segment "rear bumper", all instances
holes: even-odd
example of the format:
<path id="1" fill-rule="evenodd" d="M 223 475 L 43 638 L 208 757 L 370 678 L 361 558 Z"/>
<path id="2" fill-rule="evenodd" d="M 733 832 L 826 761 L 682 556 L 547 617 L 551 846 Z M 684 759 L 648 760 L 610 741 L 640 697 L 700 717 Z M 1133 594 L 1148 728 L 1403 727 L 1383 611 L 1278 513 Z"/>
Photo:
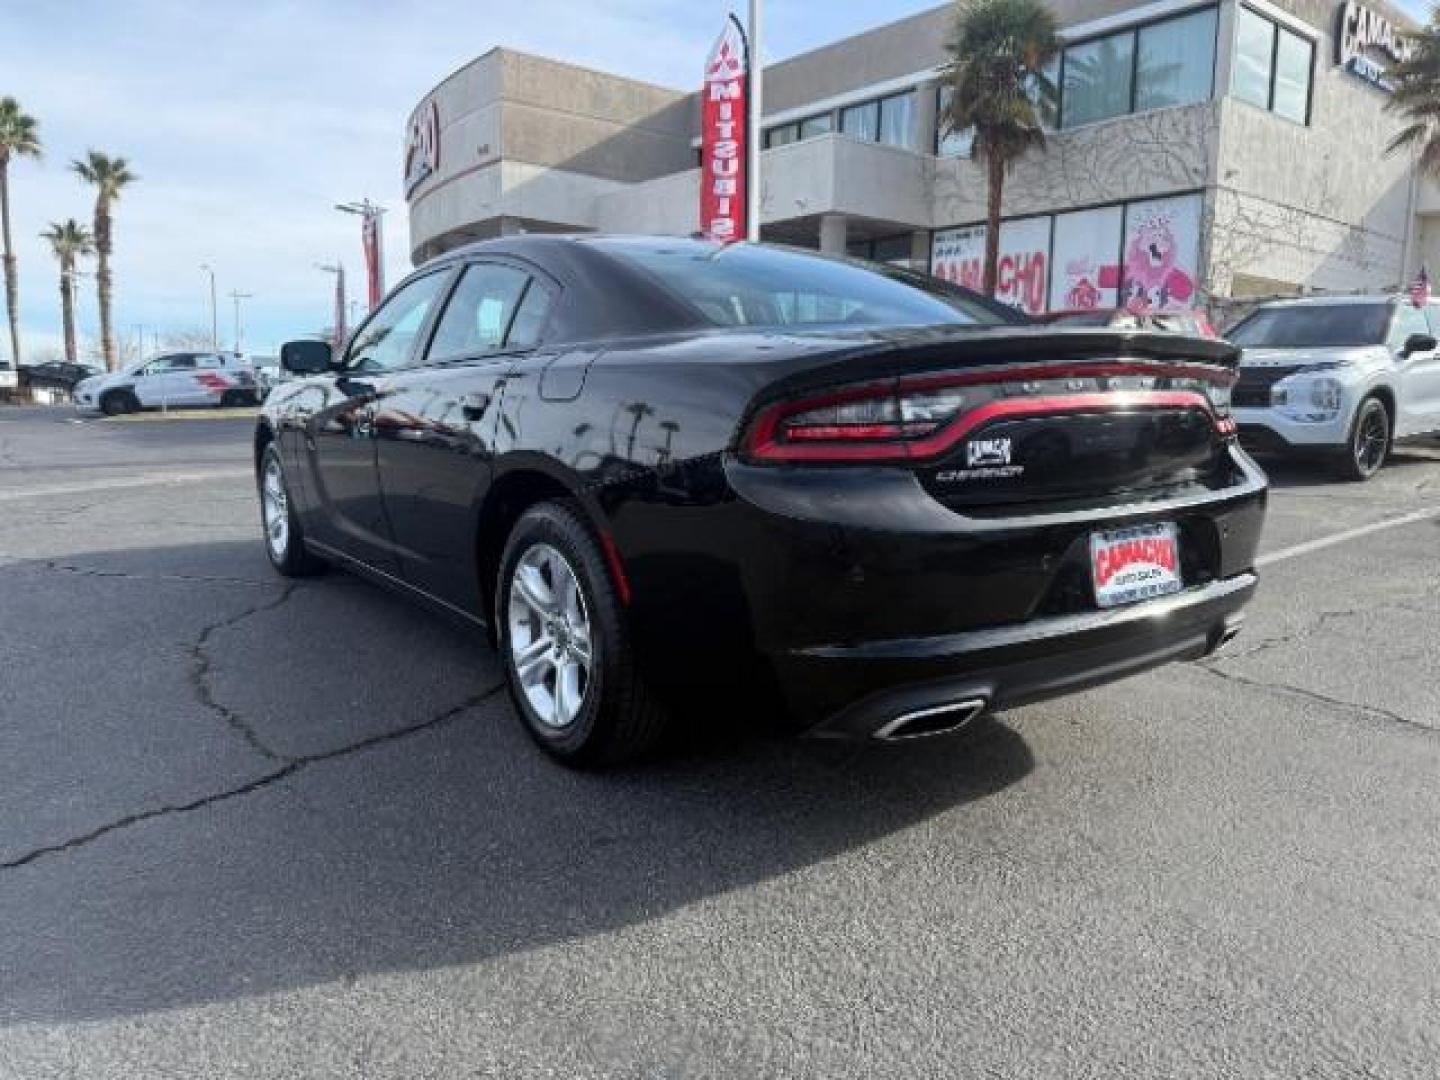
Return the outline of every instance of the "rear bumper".
<path id="1" fill-rule="evenodd" d="M 1247 573 L 1161 599 L 1124 608 L 1037 620 L 1023 625 L 926 638 L 876 642 L 850 647 L 823 647 L 796 651 L 779 661 L 786 692 L 808 702 L 812 711 L 827 715 L 810 728 L 811 735 L 836 738 L 873 737 L 896 717 L 966 701 L 984 702 L 988 709 L 1002 709 L 1061 695 L 1138 673 L 1172 661 L 1196 659 L 1211 652 L 1240 629 L 1240 610 L 1256 589 L 1256 576 Z"/>
<path id="2" fill-rule="evenodd" d="M 1222 487 L 1192 485 L 1165 494 L 1105 500 L 1094 506 L 1046 504 L 961 513 L 938 502 L 904 469 L 859 467 L 794 469 L 748 466 L 729 458 L 714 486 L 727 495 L 704 507 L 681 508 L 658 500 L 630 501 L 613 520 L 635 599 L 631 611 L 649 676 L 693 703 L 703 685 L 723 689 L 751 683 L 752 664 L 779 693 L 797 727 L 831 735 L 869 734 L 900 711 L 953 703 L 958 696 L 979 695 L 991 707 L 1009 706 L 1113 679 L 1168 661 L 1202 656 L 1238 625 L 1238 613 L 1255 588 L 1253 570 L 1268 493 L 1262 471 L 1238 448 L 1230 448 L 1232 476 Z M 1179 533 L 1183 590 L 1171 596 L 1115 609 L 1097 610 L 1091 581 L 1090 540 L 1094 530 L 1172 522 Z"/>

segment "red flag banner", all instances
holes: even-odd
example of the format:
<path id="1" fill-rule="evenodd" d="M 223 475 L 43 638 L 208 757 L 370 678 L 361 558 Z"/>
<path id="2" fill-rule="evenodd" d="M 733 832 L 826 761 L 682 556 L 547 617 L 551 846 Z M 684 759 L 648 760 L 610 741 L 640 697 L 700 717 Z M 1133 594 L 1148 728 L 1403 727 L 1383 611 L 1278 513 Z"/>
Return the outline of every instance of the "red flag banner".
<path id="1" fill-rule="evenodd" d="M 373 310 L 379 303 L 383 294 L 382 243 L 380 233 L 380 215 L 376 213 L 367 213 L 362 220 L 362 240 L 366 265 L 367 297 L 369 309 Z"/>
<path id="2" fill-rule="evenodd" d="M 715 43 L 707 60 L 702 88 L 700 226 L 702 234 L 708 238 L 724 242 L 743 239 L 746 232 L 746 142 L 747 59 L 744 42 L 738 27 L 731 21 Z"/>

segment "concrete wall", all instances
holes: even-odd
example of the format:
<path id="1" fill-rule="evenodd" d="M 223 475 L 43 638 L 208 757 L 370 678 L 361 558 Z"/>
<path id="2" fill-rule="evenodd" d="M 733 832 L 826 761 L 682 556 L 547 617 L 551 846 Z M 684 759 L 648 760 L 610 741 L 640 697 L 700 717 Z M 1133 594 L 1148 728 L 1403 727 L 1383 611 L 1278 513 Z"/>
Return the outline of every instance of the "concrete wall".
<path id="1" fill-rule="evenodd" d="M 1049 134 L 1045 152 L 1032 151 L 1015 164 L 1005 183 L 1003 215 L 1010 216 L 1047 212 L 1202 188 L 1207 183 L 1216 131 L 1216 103 L 1152 111 Z M 969 159 L 947 158 L 935 161 L 933 221 L 940 227 L 984 220 L 987 186 L 982 166 Z"/>
<path id="2" fill-rule="evenodd" d="M 1311 289 L 1383 289 L 1402 283 L 1418 260 L 1412 252 L 1407 262 L 1407 237 L 1413 230 L 1412 158 L 1407 154 L 1387 155 L 1384 149 L 1401 123 L 1383 108 L 1390 97 L 1335 64 L 1334 28 L 1336 5 L 1325 0 L 1287 0 L 1277 5 L 1318 30 L 1310 125 L 1299 125 L 1229 96 L 1220 99 L 1219 145 L 1211 203 L 1211 245 L 1206 276 L 1216 295 L 1229 295 L 1235 274 Z"/>
<path id="3" fill-rule="evenodd" d="M 540 228 L 593 228 L 595 200 L 622 183 L 683 171 L 695 162 L 690 140 L 695 124 L 693 95 L 506 49 L 495 49 L 448 77 L 421 104 L 436 103 L 440 125 L 440 167 L 409 198 L 412 258 L 416 263 L 467 240 L 498 234 L 507 219 L 530 221 Z"/>

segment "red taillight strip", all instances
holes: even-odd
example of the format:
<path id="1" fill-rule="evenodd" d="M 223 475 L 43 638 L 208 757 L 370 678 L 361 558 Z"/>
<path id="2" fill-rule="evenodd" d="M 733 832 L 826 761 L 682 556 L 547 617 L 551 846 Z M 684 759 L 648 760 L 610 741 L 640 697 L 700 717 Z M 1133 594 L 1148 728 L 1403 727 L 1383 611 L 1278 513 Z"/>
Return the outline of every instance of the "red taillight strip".
<path id="1" fill-rule="evenodd" d="M 1111 391 L 1027 398 L 1020 397 L 994 400 L 962 414 L 931 435 L 914 440 L 879 443 L 856 443 L 802 444 L 781 442 L 775 437 L 781 420 L 795 411 L 817 408 L 832 402 L 830 398 L 783 404 L 770 408 L 756 420 L 749 445 L 750 453 L 758 459 L 792 461 L 860 461 L 929 459 L 945 453 L 977 427 L 999 417 L 1038 416 L 1058 413 L 1119 412 L 1158 408 L 1196 408 L 1204 411 L 1220 427 L 1207 398 L 1197 391 Z"/>
<path id="2" fill-rule="evenodd" d="M 1072 378 L 1149 376 L 1159 378 L 1190 378 L 1222 385 L 1234 383 L 1238 377 L 1238 371 L 1217 366 L 1196 364 L 1159 364 L 1113 362 L 1105 363 L 997 368 L 967 372 L 952 372 L 926 376 L 899 376 L 901 390 L 927 389 L 935 387 L 990 384 L 1008 382 L 1043 381 Z"/>

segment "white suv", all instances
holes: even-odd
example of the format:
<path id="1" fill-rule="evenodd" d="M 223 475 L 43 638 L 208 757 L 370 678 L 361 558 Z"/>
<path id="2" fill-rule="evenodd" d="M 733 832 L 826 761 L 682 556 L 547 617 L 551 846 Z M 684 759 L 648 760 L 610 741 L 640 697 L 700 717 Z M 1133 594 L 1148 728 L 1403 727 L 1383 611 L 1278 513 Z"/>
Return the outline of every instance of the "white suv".
<path id="1" fill-rule="evenodd" d="M 258 404 L 259 396 L 254 371 L 249 363 L 235 354 L 178 352 L 158 356 L 118 372 L 93 377 L 76 384 L 72 393 L 75 404 L 82 409 L 98 409 L 110 416 L 145 408 L 179 408 L 209 405 L 228 407 Z"/>
<path id="2" fill-rule="evenodd" d="M 1369 479 L 1381 468 L 1395 439 L 1440 432 L 1440 356 L 1435 335 L 1440 328 L 1440 302 L 1417 305 L 1407 296 L 1334 296 L 1263 304 L 1224 335 L 1243 350 L 1239 378 L 1232 391 L 1232 410 L 1244 444 L 1258 451 L 1333 451 L 1345 475 L 1357 480 Z"/>

